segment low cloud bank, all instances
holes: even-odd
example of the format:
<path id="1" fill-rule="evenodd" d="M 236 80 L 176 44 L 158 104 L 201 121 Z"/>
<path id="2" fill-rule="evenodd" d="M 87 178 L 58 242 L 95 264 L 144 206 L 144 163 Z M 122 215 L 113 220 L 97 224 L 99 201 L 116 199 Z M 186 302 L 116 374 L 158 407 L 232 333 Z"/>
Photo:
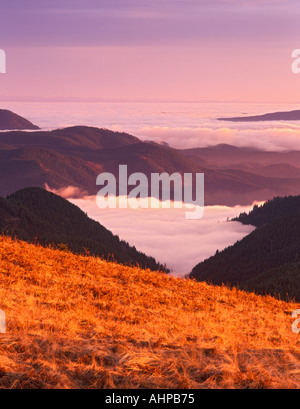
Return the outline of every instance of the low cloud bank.
<path id="1" fill-rule="evenodd" d="M 185 206 L 180 209 L 140 209 L 99 209 L 96 204 L 96 197 L 86 197 L 79 199 L 68 199 L 73 203 L 77 205 L 93 219 L 98 221 L 103 225 L 121 238 L 141 251 L 156 258 L 160 263 L 166 263 L 174 275 L 186 275 L 199 262 L 215 254 L 216 250 L 221 250 L 241 239 L 253 230 L 253 226 L 245 226 L 237 222 L 228 222 L 226 220 L 236 216 L 241 212 L 251 210 L 252 206 L 244 207 L 237 206 L 232 208 L 224 206 L 206 206 L 204 212 L 204 218 L 197 220 L 185 220 Z"/>
<path id="2" fill-rule="evenodd" d="M 78 187 L 71 186 L 63 187 L 58 189 L 52 188 L 49 187 L 47 183 L 45 185 L 45 189 L 48 191 L 60 196 L 66 199 L 73 198 L 82 198 L 86 196 L 87 194 L 87 192 L 83 190 Z"/>
<path id="3" fill-rule="evenodd" d="M 292 123 L 283 123 L 265 124 L 259 123 L 246 125 L 243 123 L 235 126 L 218 127 L 212 126 L 195 128 L 181 127 L 161 127 L 157 126 L 149 127 L 145 127 L 136 132 L 136 136 L 144 140 L 151 140 L 158 143 L 165 141 L 172 147 L 182 149 L 211 146 L 224 143 L 240 147 L 251 147 L 267 151 L 300 150 L 300 126 Z"/>

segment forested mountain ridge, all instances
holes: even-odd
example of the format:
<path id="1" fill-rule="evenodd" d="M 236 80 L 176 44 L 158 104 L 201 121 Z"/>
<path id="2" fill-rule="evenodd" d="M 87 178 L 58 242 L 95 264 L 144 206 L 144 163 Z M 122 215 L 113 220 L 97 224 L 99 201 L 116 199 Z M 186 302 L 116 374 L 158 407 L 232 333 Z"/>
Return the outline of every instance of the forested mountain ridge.
<path id="1" fill-rule="evenodd" d="M 189 276 L 199 281 L 207 281 L 217 284 L 223 283 L 235 286 L 245 290 L 271 294 L 286 299 L 294 299 L 300 302 L 300 289 L 299 285 L 300 275 L 300 196 L 284 198 L 275 198 L 261 207 L 256 206 L 248 215 L 242 214 L 235 219 L 244 223 L 258 226 L 258 228 L 238 242 L 219 252 L 195 266 Z"/>
<path id="2" fill-rule="evenodd" d="M 300 196 L 295 196 L 281 197 L 277 196 L 260 206 L 254 205 L 253 209 L 248 214 L 242 213 L 237 217 L 231 220 L 238 221 L 246 225 L 252 225 L 258 227 L 271 222 L 282 216 L 294 215 L 300 212 Z"/>
<path id="3" fill-rule="evenodd" d="M 114 260 L 122 264 L 135 265 L 154 270 L 165 270 L 164 266 L 156 262 L 154 258 L 147 256 L 114 235 L 99 223 L 91 219 L 76 206 L 61 197 L 40 188 L 25 188 L 6 198 L 0 198 L 0 232 L 30 242 L 37 242 L 43 245 L 53 245 L 59 248 L 68 249 L 76 253 L 88 253 L 109 260 Z"/>

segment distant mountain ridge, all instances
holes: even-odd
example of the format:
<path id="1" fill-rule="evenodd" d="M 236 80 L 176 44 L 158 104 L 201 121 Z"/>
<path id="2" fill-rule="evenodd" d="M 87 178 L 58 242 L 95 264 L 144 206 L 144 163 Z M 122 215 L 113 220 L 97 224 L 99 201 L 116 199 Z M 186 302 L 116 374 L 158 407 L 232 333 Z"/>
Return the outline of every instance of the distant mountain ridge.
<path id="1" fill-rule="evenodd" d="M 118 183 L 119 165 L 124 164 L 128 166 L 128 174 L 136 172 L 144 173 L 149 179 L 152 173 L 201 173 L 205 174 L 205 205 L 247 205 L 255 201 L 263 201 L 278 195 L 295 195 L 300 193 L 300 152 L 265 152 L 250 148 L 240 148 L 224 144 L 213 147 L 188 149 L 182 150 L 159 144 L 144 142 L 132 135 L 122 132 L 115 132 L 105 129 L 83 126 L 75 126 L 51 131 L 9 131 L 0 133 L 0 194 L 5 196 L 25 187 L 35 186 L 43 188 L 47 185 L 54 190 L 72 186 L 90 195 L 96 195 L 99 189 L 96 185 L 96 179 L 99 173 L 104 172 L 114 173 Z"/>
<path id="2" fill-rule="evenodd" d="M 31 148 L 36 147 L 50 149 L 54 149 L 60 152 L 67 152 L 71 149 L 75 151 L 84 148 L 93 150 L 118 147 L 137 143 L 141 141 L 132 135 L 125 133 L 111 131 L 107 129 L 84 126 L 74 126 L 50 131 L 28 132 L 18 131 L 2 132 L 0 135 L 0 149 L 2 145 L 9 149 L 27 147 Z"/>
<path id="3" fill-rule="evenodd" d="M 28 130 L 41 129 L 26 119 L 18 115 L 11 111 L 4 109 L 0 109 L 0 130 L 14 130 L 12 129 Z"/>
<path id="4" fill-rule="evenodd" d="M 250 116 L 222 118 L 217 118 L 218 120 L 223 121 L 245 122 L 267 121 L 295 121 L 300 120 L 300 110 L 293 110 L 294 111 L 268 113 L 261 115 Z"/>
<path id="5" fill-rule="evenodd" d="M 107 260 L 114 260 L 119 263 L 123 264 L 136 265 L 153 270 L 167 270 L 164 266 L 156 262 L 154 258 L 147 256 L 114 235 L 99 223 L 91 219 L 76 206 L 61 197 L 40 188 L 25 188 L 6 198 L 0 198 L 0 232 L 30 242 L 37 242 L 43 245 L 53 245 L 59 248 L 67 248 L 76 253 L 84 253 L 88 252 L 93 255 L 102 257 Z"/>

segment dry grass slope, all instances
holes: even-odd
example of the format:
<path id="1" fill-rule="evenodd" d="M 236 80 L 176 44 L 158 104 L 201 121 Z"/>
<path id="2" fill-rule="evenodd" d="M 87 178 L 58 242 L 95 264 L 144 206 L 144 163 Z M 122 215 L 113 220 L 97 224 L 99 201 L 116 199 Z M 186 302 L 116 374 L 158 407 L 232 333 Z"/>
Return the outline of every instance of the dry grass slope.
<path id="1" fill-rule="evenodd" d="M 7 334 L 0 334 L 0 387 L 5 388 L 230 388 L 291 388 L 300 386 L 300 336 L 291 332 L 291 313 L 298 305 L 222 287 L 215 287 L 193 281 L 178 279 L 159 273 L 121 266 L 92 257 L 78 256 L 60 251 L 28 244 L 0 236 L 0 306 L 7 314 Z"/>

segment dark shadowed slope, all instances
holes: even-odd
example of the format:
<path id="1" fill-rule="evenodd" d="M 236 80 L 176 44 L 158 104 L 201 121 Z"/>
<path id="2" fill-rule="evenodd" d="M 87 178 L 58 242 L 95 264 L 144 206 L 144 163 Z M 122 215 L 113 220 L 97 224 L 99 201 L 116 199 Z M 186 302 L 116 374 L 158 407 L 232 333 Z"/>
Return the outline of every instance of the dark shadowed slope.
<path id="1" fill-rule="evenodd" d="M 139 265 L 144 268 L 149 268 L 153 270 L 164 269 L 160 264 L 156 263 L 155 259 L 139 252 L 133 247 L 113 234 L 99 223 L 91 219 L 76 206 L 64 199 L 58 196 L 39 188 L 26 188 L 6 198 L 0 198 L 0 231 L 26 241 L 33 242 L 38 242 L 44 245 L 53 244 L 61 248 L 62 244 L 74 252 L 79 253 L 84 253 L 87 251 L 94 255 L 102 257 L 106 259 L 113 259 L 120 263 L 126 264 Z"/>
<path id="2" fill-rule="evenodd" d="M 15 129 L 24 130 L 28 129 L 29 130 L 39 129 L 39 127 L 31 123 L 31 122 L 24 118 L 16 114 L 11 111 L 3 109 L 0 109 L 0 130 L 11 130 Z"/>
<path id="3" fill-rule="evenodd" d="M 275 198 L 259 209 L 256 205 L 249 215 L 242 214 L 236 219 L 246 224 L 253 224 L 259 227 L 240 241 L 222 251 L 218 252 L 214 256 L 195 266 L 190 275 L 200 281 L 210 281 L 216 284 L 226 283 L 238 286 L 243 289 L 263 293 L 269 293 L 273 295 L 278 295 L 282 298 L 294 298 L 300 302 L 300 289 L 299 285 L 300 275 L 300 196 L 296 197 Z"/>
<path id="4" fill-rule="evenodd" d="M 246 225 L 251 225 L 259 227 L 272 222 L 277 219 L 284 216 L 292 216 L 300 212 L 300 196 L 290 196 L 286 197 L 275 197 L 271 200 L 268 201 L 261 206 L 255 205 L 252 210 L 248 213 L 242 213 L 237 217 L 232 220 L 238 221 Z"/>

